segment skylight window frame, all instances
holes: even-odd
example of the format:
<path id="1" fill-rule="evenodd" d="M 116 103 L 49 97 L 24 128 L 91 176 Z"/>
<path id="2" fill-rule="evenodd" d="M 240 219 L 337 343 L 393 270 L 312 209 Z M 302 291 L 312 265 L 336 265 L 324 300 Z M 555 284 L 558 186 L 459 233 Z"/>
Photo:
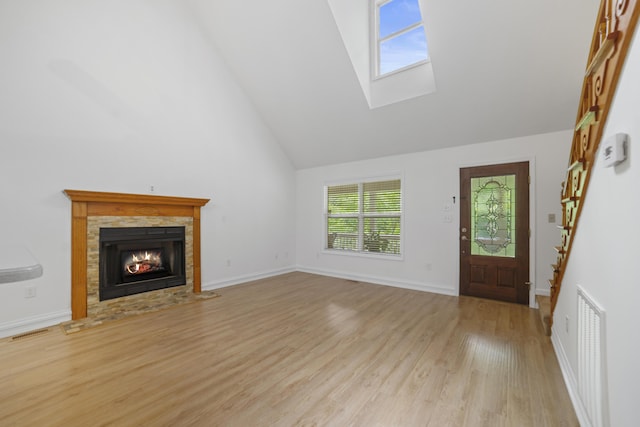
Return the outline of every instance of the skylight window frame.
<path id="1" fill-rule="evenodd" d="M 372 56 L 374 60 L 371 61 L 372 69 L 372 79 L 373 81 L 388 77 L 419 66 L 426 64 L 430 62 L 430 56 L 427 47 L 427 58 L 383 74 L 380 74 L 381 52 L 381 46 L 383 42 L 393 39 L 420 27 L 424 29 L 426 37 L 426 28 L 422 11 L 420 9 L 420 20 L 417 22 L 401 29 L 382 38 L 379 37 L 380 33 L 380 8 L 394 0 L 372 0 L 372 20 L 371 36 L 372 44 Z M 420 6 L 419 0 L 418 5 Z"/>

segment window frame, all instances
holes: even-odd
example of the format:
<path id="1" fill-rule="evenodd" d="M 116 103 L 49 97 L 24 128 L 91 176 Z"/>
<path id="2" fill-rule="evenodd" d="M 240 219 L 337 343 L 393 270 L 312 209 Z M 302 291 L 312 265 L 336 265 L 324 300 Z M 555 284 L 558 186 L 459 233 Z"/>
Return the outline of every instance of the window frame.
<path id="1" fill-rule="evenodd" d="M 323 251 L 327 253 L 351 256 L 358 256 L 389 259 L 402 260 L 404 255 L 404 178 L 401 174 L 394 174 L 367 178 L 338 181 L 326 182 L 324 186 L 323 225 Z M 382 218 L 395 217 L 399 218 L 400 228 L 400 232 L 398 236 L 398 241 L 399 253 L 389 253 L 364 250 L 365 218 Z M 363 212 L 364 185 L 379 182 L 393 181 L 396 180 L 400 181 L 400 212 L 368 213 Z M 328 224 L 329 218 L 358 218 L 358 223 L 357 250 L 333 248 L 329 248 L 329 237 Z M 345 185 L 357 185 L 358 189 L 359 209 L 358 213 L 329 214 L 328 209 L 328 192 L 330 187 L 341 186 Z"/>
<path id="2" fill-rule="evenodd" d="M 381 44 L 409 32 L 420 27 L 424 28 L 426 38 L 426 27 L 422 10 L 420 8 L 420 20 L 416 23 L 412 24 L 382 38 L 380 38 L 380 8 L 393 0 L 372 0 L 372 26 L 371 31 L 372 51 L 372 55 L 375 60 L 371 62 L 373 79 L 371 80 L 376 80 L 390 76 L 419 66 L 430 62 L 430 57 L 427 44 L 427 58 L 391 71 L 381 74 Z M 419 0 L 417 5 L 421 6 Z"/>

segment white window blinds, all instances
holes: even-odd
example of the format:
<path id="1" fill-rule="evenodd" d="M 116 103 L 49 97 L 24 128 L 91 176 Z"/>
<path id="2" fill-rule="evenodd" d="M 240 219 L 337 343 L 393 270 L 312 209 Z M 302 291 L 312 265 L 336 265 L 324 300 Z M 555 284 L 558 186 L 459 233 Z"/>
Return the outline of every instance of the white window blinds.
<path id="1" fill-rule="evenodd" d="M 402 202 L 401 179 L 383 181 L 369 182 L 332 186 L 328 186 L 326 190 L 326 226 L 327 232 L 326 249 L 399 255 L 401 251 L 401 232 Z"/>

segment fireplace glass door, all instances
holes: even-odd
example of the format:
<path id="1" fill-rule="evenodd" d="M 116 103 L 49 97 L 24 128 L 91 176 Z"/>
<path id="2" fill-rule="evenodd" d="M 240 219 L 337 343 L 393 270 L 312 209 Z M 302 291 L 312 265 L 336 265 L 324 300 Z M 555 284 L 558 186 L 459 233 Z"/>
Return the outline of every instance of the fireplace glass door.
<path id="1" fill-rule="evenodd" d="M 115 227 L 115 228 L 100 228 L 100 283 L 99 288 L 100 300 L 104 300 L 186 284 L 185 267 L 185 234 L 184 227 Z"/>

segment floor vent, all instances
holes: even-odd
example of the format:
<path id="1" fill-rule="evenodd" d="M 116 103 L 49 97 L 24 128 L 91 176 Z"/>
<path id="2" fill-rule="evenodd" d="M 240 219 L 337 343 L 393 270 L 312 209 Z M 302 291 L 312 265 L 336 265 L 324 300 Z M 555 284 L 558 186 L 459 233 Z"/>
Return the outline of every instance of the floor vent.
<path id="1" fill-rule="evenodd" d="M 609 427 L 606 388 L 605 332 L 605 311 L 578 285 L 578 372 L 577 378 L 579 394 L 586 413 L 593 427 Z"/>
<path id="2" fill-rule="evenodd" d="M 50 331 L 49 330 L 48 328 L 44 328 L 46 329 L 42 329 L 31 331 L 21 334 L 13 336 L 9 340 L 14 341 L 34 336 L 43 334 Z"/>

